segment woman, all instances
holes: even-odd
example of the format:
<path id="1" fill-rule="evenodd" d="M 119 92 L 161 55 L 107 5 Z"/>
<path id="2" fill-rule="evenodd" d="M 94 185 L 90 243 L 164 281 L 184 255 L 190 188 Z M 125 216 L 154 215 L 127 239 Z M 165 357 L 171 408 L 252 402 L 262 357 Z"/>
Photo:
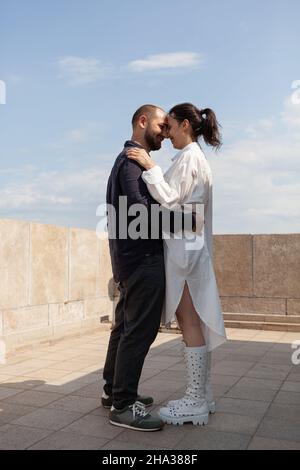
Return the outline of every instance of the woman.
<path id="1" fill-rule="evenodd" d="M 163 175 L 161 168 L 152 160 L 145 150 L 134 147 L 128 150 L 127 156 L 136 161 L 145 168 L 142 177 L 154 199 L 167 209 L 174 210 L 184 204 L 200 203 L 204 205 L 204 245 L 188 246 L 188 240 L 185 235 L 180 239 L 171 238 L 164 240 L 164 247 L 166 278 L 166 294 L 164 312 L 164 323 L 169 324 L 176 318 L 183 335 L 185 360 L 188 380 L 186 392 L 183 398 L 171 401 L 164 407 L 159 410 L 160 417 L 168 424 L 181 424 L 191 421 L 195 424 L 207 424 L 209 413 L 216 412 L 210 383 L 211 351 L 224 342 L 226 338 L 224 323 L 214 271 L 212 247 L 213 242 L 212 229 L 212 181 L 211 170 L 198 142 L 198 138 L 202 136 L 207 144 L 217 148 L 221 145 L 219 126 L 214 113 L 211 109 L 200 110 L 189 102 L 174 106 L 170 111 L 167 118 L 167 131 L 174 148 L 180 151 L 172 158 L 173 163 L 167 172 Z M 199 242 L 201 237 L 196 234 Z"/>

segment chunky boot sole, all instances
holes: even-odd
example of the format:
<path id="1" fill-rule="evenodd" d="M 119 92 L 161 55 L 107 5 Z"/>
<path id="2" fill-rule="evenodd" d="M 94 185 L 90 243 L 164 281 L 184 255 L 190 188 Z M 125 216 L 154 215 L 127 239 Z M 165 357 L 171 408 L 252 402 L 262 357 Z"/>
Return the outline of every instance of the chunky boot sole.
<path id="1" fill-rule="evenodd" d="M 165 416 L 164 414 L 160 413 L 159 414 L 160 418 L 166 423 L 168 424 L 180 426 L 186 423 L 191 423 L 191 421 L 193 425 L 204 425 L 208 424 L 209 420 L 209 413 L 205 414 L 197 415 L 184 416 L 180 417 L 175 417 Z"/>

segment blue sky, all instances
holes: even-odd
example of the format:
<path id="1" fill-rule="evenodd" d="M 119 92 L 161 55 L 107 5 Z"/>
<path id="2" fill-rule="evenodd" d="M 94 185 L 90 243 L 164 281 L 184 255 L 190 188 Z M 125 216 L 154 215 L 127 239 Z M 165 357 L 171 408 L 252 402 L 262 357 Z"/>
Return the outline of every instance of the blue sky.
<path id="1" fill-rule="evenodd" d="M 292 98 L 292 83 L 300 79 L 299 28 L 300 4 L 298 0 L 216 0 L 208 2 L 200 0 L 155 0 L 151 2 L 144 0 L 57 0 L 51 1 L 25 0 L 0 1 L 0 79 L 6 83 L 6 105 L 0 105 L 0 218 L 4 217 L 94 229 L 98 221 L 95 208 L 104 201 L 107 179 L 112 165 L 125 140 L 131 136 L 130 119 L 137 107 L 146 102 L 158 104 L 167 110 L 176 103 L 190 101 L 201 107 L 213 107 L 223 127 L 224 145 L 218 155 L 205 148 L 214 176 L 214 233 L 273 233 L 300 232 L 300 101 Z M 151 155 L 166 170 L 174 151 L 166 141 L 161 151 Z"/>

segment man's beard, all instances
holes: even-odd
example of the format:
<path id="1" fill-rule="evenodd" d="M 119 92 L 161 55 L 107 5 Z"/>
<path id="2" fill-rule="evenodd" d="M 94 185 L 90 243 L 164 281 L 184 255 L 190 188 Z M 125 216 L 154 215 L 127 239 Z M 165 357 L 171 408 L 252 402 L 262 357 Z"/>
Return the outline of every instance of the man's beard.
<path id="1" fill-rule="evenodd" d="M 159 136 L 156 136 L 152 134 L 147 130 L 145 133 L 145 134 L 144 138 L 148 146 L 150 151 L 155 151 L 160 149 L 161 147 L 161 140 Z"/>

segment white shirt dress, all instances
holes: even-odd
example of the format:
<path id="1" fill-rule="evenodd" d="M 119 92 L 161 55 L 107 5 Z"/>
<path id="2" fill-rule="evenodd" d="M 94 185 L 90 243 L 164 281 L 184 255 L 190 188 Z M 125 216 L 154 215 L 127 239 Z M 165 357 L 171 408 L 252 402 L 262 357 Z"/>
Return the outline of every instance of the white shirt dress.
<path id="1" fill-rule="evenodd" d="M 155 200 L 168 209 L 173 210 L 184 204 L 199 203 L 204 205 L 204 237 L 200 234 L 195 236 L 198 244 L 194 250 L 188 237 L 164 239 L 164 249 L 166 280 L 166 292 L 164 308 L 162 319 L 163 323 L 167 325 L 176 319 L 176 310 L 181 299 L 185 283 L 187 283 L 194 307 L 203 323 L 203 332 L 208 350 L 211 351 L 226 341 L 226 334 L 220 300 L 213 265 L 212 205 L 212 176 L 209 164 L 198 143 L 194 142 L 179 151 L 172 159 L 173 163 L 164 175 L 158 164 L 142 173 L 142 177 L 147 186 L 150 193 Z"/>

